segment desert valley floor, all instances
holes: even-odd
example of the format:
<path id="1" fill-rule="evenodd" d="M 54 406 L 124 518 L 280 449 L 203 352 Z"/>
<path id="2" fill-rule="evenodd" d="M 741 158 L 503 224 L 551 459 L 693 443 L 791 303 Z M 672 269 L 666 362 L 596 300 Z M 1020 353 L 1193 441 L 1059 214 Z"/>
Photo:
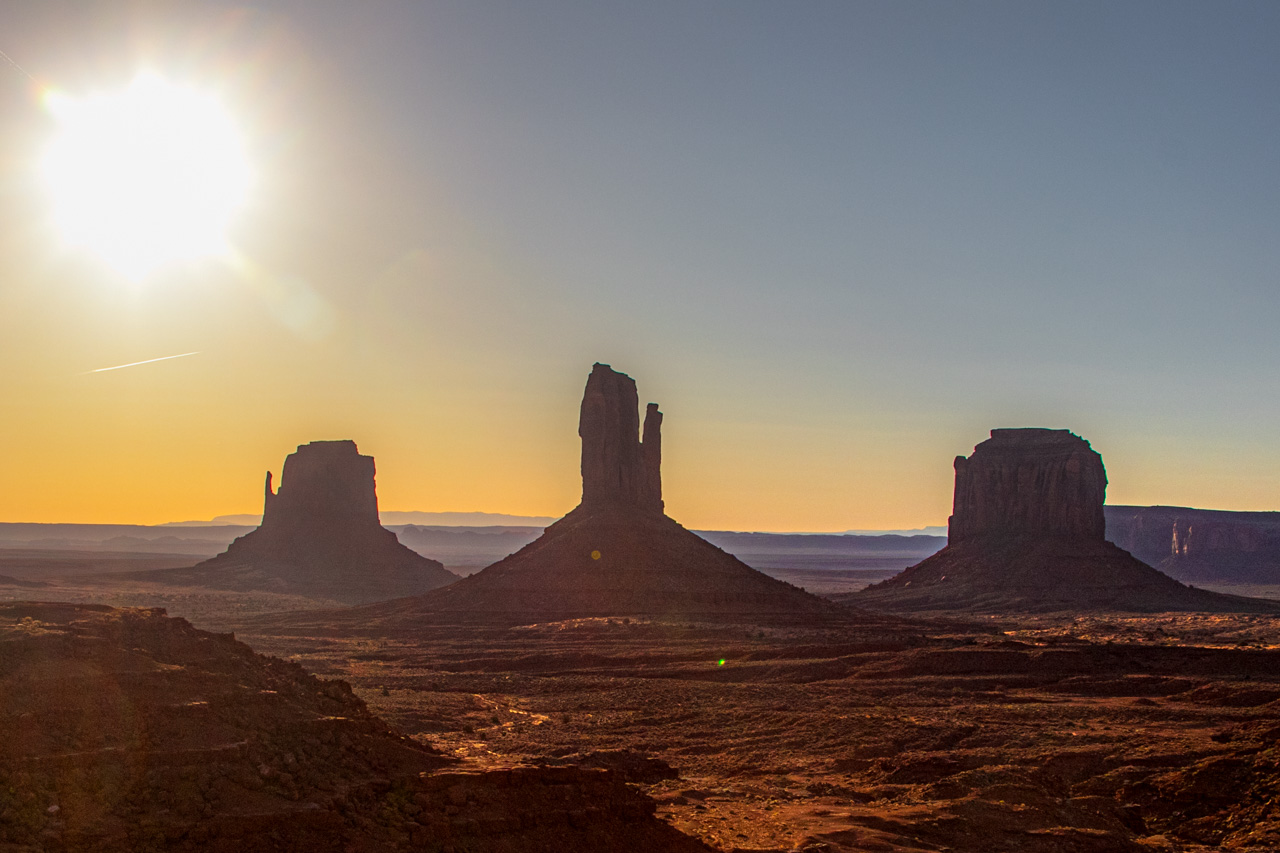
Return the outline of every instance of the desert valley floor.
<path id="1" fill-rule="evenodd" d="M 858 611 L 826 620 L 758 621 L 628 618 L 528 619 L 506 624 L 438 616 L 411 627 L 344 618 L 343 611 L 299 612 L 305 599 L 132 584 L 81 585 L 63 579 L 45 587 L 0 586 L 3 599 L 57 597 L 124 605 L 163 606 L 208 631 L 232 631 L 256 650 L 295 662 L 323 678 L 347 680 L 374 713 L 405 734 L 477 768 L 568 764 L 610 767 L 656 801 L 659 817 L 720 851 L 1194 851 L 1280 848 L 1280 750 L 1280 620 L 1270 616 L 1197 614 L 908 618 Z"/>

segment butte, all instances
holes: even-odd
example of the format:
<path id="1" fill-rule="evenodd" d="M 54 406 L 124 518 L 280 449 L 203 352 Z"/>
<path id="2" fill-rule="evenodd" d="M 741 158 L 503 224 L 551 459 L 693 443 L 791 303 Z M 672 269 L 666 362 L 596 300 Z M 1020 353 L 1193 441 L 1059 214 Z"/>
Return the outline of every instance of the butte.
<path id="1" fill-rule="evenodd" d="M 1107 479 L 1101 456 L 1082 438 L 1064 429 L 993 429 L 990 438 L 976 446 L 971 457 L 956 457 L 954 500 L 946 548 L 890 579 L 836 600 L 871 608 L 910 610 L 951 610 L 1047 612 L 1060 610 L 1280 612 L 1280 603 L 1214 593 L 1185 586 L 1105 540 L 1104 502 Z"/>
<path id="2" fill-rule="evenodd" d="M 647 405 L 641 441 L 635 380 L 602 364 L 595 364 L 587 382 L 580 413 L 582 500 L 576 508 L 546 529 L 541 537 L 510 556 L 457 583 L 421 596 L 361 609 L 394 620 L 432 612 L 524 617 L 533 614 L 553 616 L 838 614 L 841 609 L 798 588 L 762 574 L 681 526 L 664 513 L 660 474 L 660 429 L 663 417 L 656 404 Z"/>
<path id="3" fill-rule="evenodd" d="M 149 580 L 238 591 L 260 590 L 295 594 L 355 605 L 414 595 L 452 583 L 459 578 L 438 562 L 422 556 L 401 544 L 394 533 L 379 524 L 373 457 L 359 454 L 355 441 L 316 441 L 301 446 L 286 458 L 278 490 L 272 491 L 272 473 L 267 471 L 262 526 L 232 542 L 226 551 L 191 568 L 146 573 Z"/>

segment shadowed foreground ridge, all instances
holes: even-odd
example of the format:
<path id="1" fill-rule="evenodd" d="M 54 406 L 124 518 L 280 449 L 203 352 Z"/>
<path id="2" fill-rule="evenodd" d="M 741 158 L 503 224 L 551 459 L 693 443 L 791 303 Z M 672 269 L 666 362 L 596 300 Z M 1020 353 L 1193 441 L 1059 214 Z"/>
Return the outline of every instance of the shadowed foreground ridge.
<path id="1" fill-rule="evenodd" d="M 579 506 L 545 530 L 538 540 L 486 569 L 451 586 L 411 600 L 378 606 L 376 612 L 386 615 L 431 612 L 592 615 L 731 613 L 740 614 L 829 613 L 838 611 L 827 602 L 759 572 L 679 525 L 663 513 L 660 476 L 660 429 L 662 417 L 655 403 L 648 405 L 641 442 L 635 381 L 604 364 L 595 364 L 582 401 L 579 432 L 582 442 L 583 497 Z"/>
<path id="2" fill-rule="evenodd" d="M 709 849 L 653 818 L 654 802 L 633 790 L 612 770 L 580 766 L 470 768 L 390 729 L 341 681 L 320 681 L 295 664 L 259 655 L 229 635 L 209 634 L 158 610 L 23 602 L 0 604 L 0 718 L 6 725 L 0 742 L 0 848 L 17 850 L 366 851 L 457 849 L 478 853 L 552 853 L 608 850 L 692 853 Z"/>
<path id="3" fill-rule="evenodd" d="M 150 580 L 239 591 L 256 590 L 291 593 L 354 605 L 422 593 L 458 580 L 440 563 L 422 556 L 399 543 L 394 533 L 380 526 L 375 486 L 374 457 L 360 455 L 354 441 L 316 441 L 300 446 L 286 459 L 278 491 L 273 492 L 271 472 L 267 472 L 262 525 L 234 541 L 223 553 L 192 568 L 149 573 Z"/>
<path id="4" fill-rule="evenodd" d="M 971 457 L 957 457 L 954 500 L 947 548 L 898 575 L 840 600 L 867 606 L 914 610 L 963 609 L 1002 611 L 1048 611 L 1068 609 L 1100 609 L 1148 612 L 1165 611 L 1280 612 L 1280 603 L 1212 593 L 1186 587 L 1107 541 L 1103 508 L 1107 481 L 1102 459 L 1085 440 L 1067 430 L 1029 429 L 992 429 L 991 438 L 977 445 Z"/>

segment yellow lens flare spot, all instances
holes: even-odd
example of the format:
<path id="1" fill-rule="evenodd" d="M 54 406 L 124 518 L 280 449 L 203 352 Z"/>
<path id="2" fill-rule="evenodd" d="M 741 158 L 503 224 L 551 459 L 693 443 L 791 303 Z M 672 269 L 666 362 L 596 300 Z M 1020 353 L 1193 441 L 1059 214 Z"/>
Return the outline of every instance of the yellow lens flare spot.
<path id="1" fill-rule="evenodd" d="M 725 666 L 727 662 L 727 659 L 719 659 L 717 663 L 718 666 Z"/>
<path id="2" fill-rule="evenodd" d="M 602 556 L 600 550 L 593 550 L 590 555 L 593 560 L 600 560 Z"/>
<path id="3" fill-rule="evenodd" d="M 149 74 L 140 74 L 124 91 L 79 98 L 56 92 L 45 92 L 44 105 L 59 127 L 40 163 L 41 176 L 50 196 L 56 227 L 68 246 L 89 253 L 130 280 L 139 280 L 168 265 L 230 255 L 227 232 L 234 217 L 246 204 L 253 181 L 245 141 L 237 125 L 214 95 Z"/>

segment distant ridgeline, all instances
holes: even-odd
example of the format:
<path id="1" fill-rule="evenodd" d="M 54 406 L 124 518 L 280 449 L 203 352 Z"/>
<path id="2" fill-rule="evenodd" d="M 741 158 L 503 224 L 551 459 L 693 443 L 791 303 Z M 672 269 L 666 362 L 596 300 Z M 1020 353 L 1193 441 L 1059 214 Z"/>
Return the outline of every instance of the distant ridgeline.
<path id="1" fill-rule="evenodd" d="M 1196 583 L 1280 584 L 1280 512 L 1238 512 L 1176 507 L 1105 506 L 1106 539 L 1181 581 Z M 246 525 L 133 525 L 0 522 L 0 550 L 81 551 L 209 557 L 222 552 L 232 541 L 256 528 Z M 873 559 L 919 561 L 946 546 L 945 535 L 804 534 L 696 530 L 698 535 L 759 569 L 786 567 L 841 567 L 844 561 Z M 532 525 L 500 525 L 394 524 L 385 524 L 408 548 L 445 564 L 473 570 L 497 561 L 539 538 L 544 527 Z"/>
<path id="2" fill-rule="evenodd" d="M 1280 512 L 1241 512 L 1158 506 L 1149 507 L 1109 506 L 1105 510 L 1108 538 L 1143 561 L 1153 565 L 1175 578 L 1189 582 L 1227 582 L 1247 584 L 1280 584 Z"/>

